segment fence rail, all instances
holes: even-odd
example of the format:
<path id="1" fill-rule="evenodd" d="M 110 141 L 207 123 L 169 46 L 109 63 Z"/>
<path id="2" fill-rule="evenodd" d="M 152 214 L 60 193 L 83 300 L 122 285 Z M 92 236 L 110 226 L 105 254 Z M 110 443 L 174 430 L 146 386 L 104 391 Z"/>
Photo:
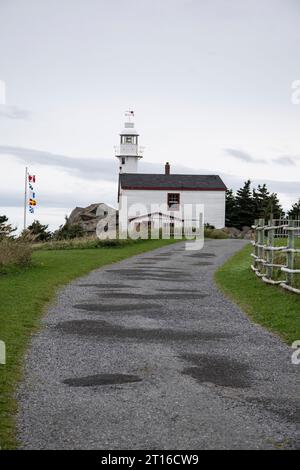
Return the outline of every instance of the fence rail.
<path id="1" fill-rule="evenodd" d="M 300 236 L 300 220 L 272 219 L 266 223 L 264 219 L 257 219 L 252 227 L 255 231 L 255 239 L 252 243 L 254 252 L 250 254 L 253 259 L 252 269 L 259 278 L 264 282 L 269 284 L 276 285 L 300 295 L 300 248 L 296 248 L 296 241 Z"/>

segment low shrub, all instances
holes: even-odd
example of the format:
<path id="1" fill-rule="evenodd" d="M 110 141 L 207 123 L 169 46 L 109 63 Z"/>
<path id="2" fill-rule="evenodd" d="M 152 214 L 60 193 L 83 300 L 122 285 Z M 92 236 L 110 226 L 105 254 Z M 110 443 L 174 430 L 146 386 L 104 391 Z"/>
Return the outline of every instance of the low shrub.
<path id="1" fill-rule="evenodd" d="M 35 243 L 33 246 L 34 250 L 57 250 L 80 249 L 86 249 L 114 247 L 119 248 L 126 247 L 133 244 L 143 243 L 148 240 L 151 240 L 150 233 L 148 239 L 142 239 L 142 238 L 134 240 L 129 237 L 126 239 L 122 239 L 118 238 L 102 240 L 94 236 L 88 236 L 66 240 L 52 240 L 48 242 L 39 243 Z M 173 239 L 172 235 L 170 238 Z"/>
<path id="2" fill-rule="evenodd" d="M 5 238 L 0 241 L 0 268 L 3 272 L 3 268 L 14 266 L 25 266 L 29 265 L 31 261 L 32 249 L 30 244 L 9 238 Z"/>
<path id="3" fill-rule="evenodd" d="M 50 250 L 83 249 L 101 248 L 110 247 L 123 247 L 139 242 L 139 240 L 135 241 L 130 239 L 112 239 L 102 240 L 95 237 L 82 237 L 66 240 L 54 240 L 49 242 L 36 244 L 34 245 L 34 249 Z"/>
<path id="4" fill-rule="evenodd" d="M 221 229 L 217 229 L 213 228 L 214 229 L 208 228 L 206 227 L 204 230 L 204 236 L 205 238 L 220 239 L 225 239 L 229 238 L 227 233 L 225 232 Z"/>

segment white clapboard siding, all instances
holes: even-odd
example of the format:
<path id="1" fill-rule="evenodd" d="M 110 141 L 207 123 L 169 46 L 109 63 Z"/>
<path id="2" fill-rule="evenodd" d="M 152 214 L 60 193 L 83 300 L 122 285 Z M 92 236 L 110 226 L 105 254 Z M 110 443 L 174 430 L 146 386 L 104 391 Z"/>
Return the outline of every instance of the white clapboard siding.
<path id="1" fill-rule="evenodd" d="M 186 190 L 182 191 L 170 190 L 129 190 L 121 189 L 120 194 L 120 205 L 123 205 L 123 197 L 127 196 L 127 204 L 128 208 L 136 204 L 136 208 L 135 212 L 139 215 L 143 215 L 143 207 L 146 207 L 147 213 L 151 213 L 151 205 L 156 205 L 167 204 L 167 197 L 168 193 L 180 193 L 180 205 L 189 204 L 204 204 L 204 223 L 208 223 L 217 228 L 223 228 L 225 225 L 225 191 L 220 190 L 216 191 L 211 190 L 209 191 L 190 191 Z M 135 216 L 131 211 L 130 216 Z M 174 211 L 174 215 L 176 215 L 176 211 Z"/>

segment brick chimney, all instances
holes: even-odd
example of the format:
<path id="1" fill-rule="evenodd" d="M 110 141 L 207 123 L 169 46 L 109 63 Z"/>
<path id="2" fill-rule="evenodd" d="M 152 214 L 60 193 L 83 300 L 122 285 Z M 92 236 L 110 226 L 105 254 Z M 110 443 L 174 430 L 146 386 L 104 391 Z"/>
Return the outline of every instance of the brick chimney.
<path id="1" fill-rule="evenodd" d="M 166 162 L 165 167 L 165 174 L 168 175 L 170 174 L 170 166 L 169 162 Z"/>

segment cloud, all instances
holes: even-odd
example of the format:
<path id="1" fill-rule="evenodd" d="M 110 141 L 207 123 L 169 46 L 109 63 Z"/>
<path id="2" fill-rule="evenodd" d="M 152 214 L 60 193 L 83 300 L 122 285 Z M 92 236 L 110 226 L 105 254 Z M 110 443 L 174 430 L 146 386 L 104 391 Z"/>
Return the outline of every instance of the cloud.
<path id="1" fill-rule="evenodd" d="M 73 207 L 75 203 L 76 196 L 71 194 L 61 193 L 52 191 L 48 193 L 46 192 L 38 194 L 38 201 L 39 205 L 43 205 L 45 207 L 60 208 L 64 208 Z M 21 207 L 24 203 L 24 194 L 17 191 L 6 191 L 0 190 L 0 195 L 1 207 Z M 84 203 L 89 201 L 81 200 Z M 77 204 L 78 202 L 78 194 L 77 197 Z"/>
<path id="2" fill-rule="evenodd" d="M 16 120 L 19 119 L 26 120 L 30 118 L 30 112 L 24 109 L 14 106 L 2 104 L 0 104 L 0 117 L 3 117 Z"/>
<path id="3" fill-rule="evenodd" d="M 86 179 L 94 180 L 103 179 L 111 181 L 116 179 L 116 166 L 113 158 L 109 159 L 89 158 L 76 158 L 44 151 L 10 146 L 0 146 L 0 154 L 13 156 L 19 160 L 27 164 L 38 164 L 62 168 L 66 171 L 70 172 L 74 175 Z"/>
<path id="4" fill-rule="evenodd" d="M 240 150 L 231 148 L 224 149 L 226 150 L 224 151 L 228 154 L 242 161 L 249 163 L 267 163 L 267 160 L 262 158 L 258 158 L 254 157 L 248 153 Z M 297 160 L 299 160 L 299 157 L 297 156 L 281 155 L 283 156 L 276 157 L 271 159 L 272 162 L 279 165 L 286 166 L 296 166 L 297 164 Z"/>
<path id="5" fill-rule="evenodd" d="M 41 206 L 52 208 L 65 208 L 69 209 L 73 208 L 77 205 L 84 206 L 97 201 L 111 203 L 115 200 L 117 184 L 118 166 L 114 158 L 105 159 L 97 158 L 77 158 L 31 149 L 9 146 L 0 146 L 0 155 L 12 155 L 20 161 L 29 164 L 38 164 L 61 168 L 71 175 L 87 180 L 99 182 L 99 190 L 103 181 L 111 183 L 111 190 L 106 188 L 104 192 L 98 190 L 89 194 L 78 192 L 70 194 L 55 192 L 44 193 L 39 194 L 39 202 Z M 252 179 L 253 186 L 260 184 L 266 183 L 268 188 L 271 192 L 278 192 L 280 196 L 286 196 L 290 202 L 298 200 L 300 183 L 299 181 L 280 181 L 260 179 Z M 21 193 L 8 193 L 0 190 L 0 199 L 2 207 L 17 207 L 22 205 L 23 201 L 23 197 Z M 232 175 L 224 173 L 220 173 L 221 178 L 223 179 L 228 188 L 237 189 L 241 187 L 246 177 Z M 171 165 L 171 172 L 177 173 L 200 174 L 212 174 L 212 172 L 204 168 L 193 169 L 179 165 Z M 149 173 L 161 173 L 165 170 L 163 164 L 144 162 L 140 161 L 140 172 Z M 231 149 L 231 151 L 237 152 L 252 158 L 251 156 L 238 150 Z"/>
<path id="6" fill-rule="evenodd" d="M 224 149 L 226 150 L 224 151 L 228 154 L 242 161 L 250 163 L 266 163 L 266 160 L 261 158 L 256 158 L 251 155 L 250 154 L 240 150 L 231 148 Z"/>
<path id="7" fill-rule="evenodd" d="M 23 163 L 30 165 L 37 164 L 60 168 L 73 175 L 88 180 L 96 180 L 117 181 L 118 169 L 117 161 L 113 156 L 110 158 L 77 158 L 34 149 L 10 146 L 6 146 L 0 145 L 0 155 L 11 155 Z M 151 173 L 160 173 L 164 172 L 164 164 L 141 162 L 140 167 L 140 172 Z M 189 172 L 195 172 L 186 167 L 176 166 L 176 171 Z"/>
<path id="8" fill-rule="evenodd" d="M 297 165 L 296 160 L 300 159 L 299 158 L 299 157 L 290 156 L 286 155 L 282 155 L 284 156 L 277 157 L 272 160 L 274 163 L 279 164 L 285 166 L 295 166 Z"/>

